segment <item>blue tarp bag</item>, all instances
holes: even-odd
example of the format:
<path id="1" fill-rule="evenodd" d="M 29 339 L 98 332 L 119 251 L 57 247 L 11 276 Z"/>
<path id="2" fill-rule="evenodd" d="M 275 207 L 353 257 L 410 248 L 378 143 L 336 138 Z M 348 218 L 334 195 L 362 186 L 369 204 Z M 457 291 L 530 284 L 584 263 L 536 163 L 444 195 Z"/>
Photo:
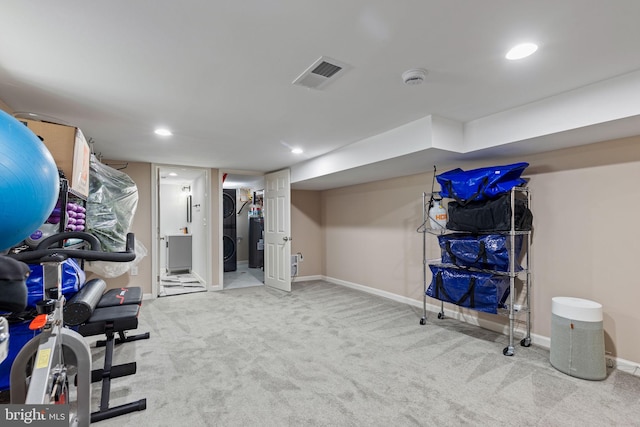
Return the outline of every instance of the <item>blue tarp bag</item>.
<path id="1" fill-rule="evenodd" d="M 465 203 L 471 201 L 479 201 L 492 199 L 511 190 L 513 187 L 523 185 L 526 181 L 520 177 L 524 170 L 529 164 L 525 162 L 521 162 L 502 166 L 487 167 L 465 171 L 459 168 L 448 171 L 436 176 L 436 178 L 441 187 L 440 196 L 447 198 L 452 198 L 461 203 Z"/>
<path id="2" fill-rule="evenodd" d="M 13 362 L 24 345 L 33 337 L 40 333 L 40 331 L 33 331 L 29 329 L 30 320 L 25 321 L 23 320 L 10 321 L 9 326 L 9 332 L 10 336 L 9 341 L 9 347 L 7 356 L 4 361 L 0 365 L 0 391 L 6 391 L 10 389 L 10 373 Z"/>
<path id="3" fill-rule="evenodd" d="M 432 281 L 426 292 L 427 296 L 446 302 L 478 311 L 497 314 L 497 308 L 505 308 L 505 302 L 509 295 L 509 276 L 482 272 L 471 271 L 462 269 L 430 265 L 433 277 Z"/>
<path id="4" fill-rule="evenodd" d="M 69 258 L 64 261 L 61 266 L 62 278 L 62 293 L 68 299 L 76 293 L 84 284 L 86 277 L 85 273 L 74 259 Z M 44 299 L 43 292 L 43 267 L 39 264 L 29 264 L 30 274 L 26 281 L 28 292 L 28 308 L 35 308 L 37 302 Z"/>
<path id="5" fill-rule="evenodd" d="M 510 237 L 506 235 L 491 234 L 485 235 L 474 235 L 458 233 L 437 236 L 441 250 L 441 259 L 443 264 L 451 264 L 463 267 L 470 267 L 479 269 L 506 272 L 510 270 L 510 253 L 509 249 L 510 243 Z M 519 255 L 521 251 L 523 239 L 522 235 L 514 235 L 515 247 L 513 252 L 515 256 L 515 271 L 520 271 L 522 268 L 518 261 Z"/>

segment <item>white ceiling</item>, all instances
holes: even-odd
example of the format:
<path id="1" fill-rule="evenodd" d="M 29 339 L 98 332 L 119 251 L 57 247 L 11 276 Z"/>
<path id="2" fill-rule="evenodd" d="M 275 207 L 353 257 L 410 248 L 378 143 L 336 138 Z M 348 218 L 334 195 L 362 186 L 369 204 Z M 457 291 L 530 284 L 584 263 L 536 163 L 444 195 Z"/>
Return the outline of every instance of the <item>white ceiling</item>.
<path id="1" fill-rule="evenodd" d="M 567 138 L 567 131 L 606 124 L 608 132 L 587 132 L 601 139 L 640 134 L 640 71 L 640 0 L 427 0 L 324 0 L 249 0 L 230 2 L 207 0 L 85 1 L 3 0 L 0 17 L 0 98 L 16 112 L 37 114 L 80 127 L 104 158 L 213 168 L 254 173 L 292 167 L 300 188 L 327 188 L 429 170 L 434 161 L 476 158 L 500 144 L 512 155 L 596 141 Z M 431 115 L 458 126 L 458 141 L 436 142 L 434 133 L 423 149 L 399 150 L 404 141 L 389 133 L 385 145 L 397 145 L 398 150 L 363 163 L 348 162 L 327 172 L 304 172 L 321 161 L 367 152 L 367 142 L 375 143 L 377 136 Z M 322 55 L 347 63 L 351 68 L 320 91 L 290 84 Z M 503 56 L 513 44 L 532 40 L 541 46 L 535 55 L 520 61 L 506 61 Z M 402 83 L 402 72 L 418 66 L 429 71 L 424 85 L 408 86 Z M 163 139 L 152 132 L 157 125 L 170 128 L 175 136 Z M 536 106 L 561 113 L 545 117 Z M 298 157 L 288 150 L 295 145 L 305 150 Z M 610 123 L 626 119 L 624 130 Z M 518 135 L 515 124 L 532 131 Z M 579 115 L 581 106 L 593 113 Z"/>

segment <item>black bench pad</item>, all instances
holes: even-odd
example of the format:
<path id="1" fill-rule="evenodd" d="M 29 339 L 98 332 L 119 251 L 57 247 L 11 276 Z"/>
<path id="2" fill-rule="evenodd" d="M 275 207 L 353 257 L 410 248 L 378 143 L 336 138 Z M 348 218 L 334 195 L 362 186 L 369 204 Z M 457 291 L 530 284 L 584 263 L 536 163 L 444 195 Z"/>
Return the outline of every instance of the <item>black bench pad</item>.
<path id="1" fill-rule="evenodd" d="M 143 296 L 141 287 L 125 287 L 123 288 L 111 289 L 104 293 L 97 305 L 96 308 L 100 308 L 135 304 L 140 305 L 142 301 L 142 296 Z"/>
<path id="2" fill-rule="evenodd" d="M 103 334 L 108 330 L 115 332 L 119 332 L 136 329 L 138 325 L 138 314 L 141 306 L 133 304 L 133 305 L 116 306 L 112 307 L 97 308 L 93 313 L 89 320 L 84 324 L 79 326 L 78 332 L 84 336 Z"/>

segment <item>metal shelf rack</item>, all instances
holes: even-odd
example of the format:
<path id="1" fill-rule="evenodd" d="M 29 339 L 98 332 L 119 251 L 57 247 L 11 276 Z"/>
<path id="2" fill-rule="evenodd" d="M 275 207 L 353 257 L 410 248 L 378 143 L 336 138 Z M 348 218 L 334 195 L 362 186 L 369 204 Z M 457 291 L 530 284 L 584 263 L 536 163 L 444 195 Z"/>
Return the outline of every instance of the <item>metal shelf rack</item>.
<path id="1" fill-rule="evenodd" d="M 509 271 L 503 271 L 483 270 L 471 268 L 463 268 L 457 265 L 445 264 L 439 259 L 435 260 L 427 258 L 427 234 L 438 236 L 454 232 L 440 226 L 435 229 L 430 227 L 429 211 L 431 207 L 432 195 L 438 193 L 422 193 L 423 223 L 416 230 L 423 235 L 423 315 L 419 323 L 425 326 L 427 318 L 427 289 L 430 283 L 427 272 L 430 265 L 434 265 L 489 273 L 509 277 L 509 297 L 505 307 L 497 309 L 498 314 L 509 317 L 509 324 L 508 345 L 503 350 L 504 356 L 513 356 L 515 352 L 514 340 L 516 317 L 522 314 L 526 315 L 525 324 L 525 335 L 520 342 L 521 346 L 527 347 L 531 346 L 531 316 L 530 303 L 531 269 L 530 251 L 531 245 L 531 231 L 515 230 L 515 200 L 519 193 L 526 198 L 526 206 L 531 207 L 531 195 L 528 187 L 515 187 L 510 191 L 511 215 L 511 228 L 507 231 L 497 231 L 478 233 L 465 233 L 478 235 L 487 234 L 500 234 L 509 236 Z M 523 240 L 523 247 L 520 255 L 515 253 L 515 238 L 519 235 L 526 236 Z M 440 311 L 437 315 L 438 319 L 444 319 L 444 301 L 440 300 Z M 522 254 L 522 270 L 516 270 L 516 258 Z M 516 287 L 516 280 L 521 280 L 522 288 L 518 294 Z M 522 298 L 525 300 L 518 303 L 518 298 Z"/>

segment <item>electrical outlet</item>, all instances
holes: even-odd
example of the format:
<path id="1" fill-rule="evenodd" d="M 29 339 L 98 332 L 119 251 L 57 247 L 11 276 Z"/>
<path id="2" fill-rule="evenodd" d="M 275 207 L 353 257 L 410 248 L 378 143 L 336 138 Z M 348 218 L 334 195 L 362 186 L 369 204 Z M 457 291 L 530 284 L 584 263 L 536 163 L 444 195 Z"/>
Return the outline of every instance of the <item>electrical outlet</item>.
<path id="1" fill-rule="evenodd" d="M 605 357 L 606 361 L 606 366 L 609 368 L 615 368 L 615 360 L 613 358 L 609 357 Z"/>
<path id="2" fill-rule="evenodd" d="M 132 266 L 130 270 L 130 275 L 134 276 L 138 275 L 138 267 L 136 266 Z"/>

